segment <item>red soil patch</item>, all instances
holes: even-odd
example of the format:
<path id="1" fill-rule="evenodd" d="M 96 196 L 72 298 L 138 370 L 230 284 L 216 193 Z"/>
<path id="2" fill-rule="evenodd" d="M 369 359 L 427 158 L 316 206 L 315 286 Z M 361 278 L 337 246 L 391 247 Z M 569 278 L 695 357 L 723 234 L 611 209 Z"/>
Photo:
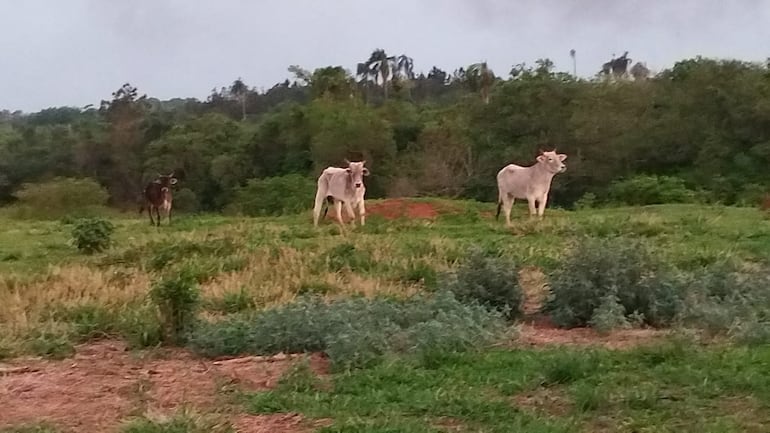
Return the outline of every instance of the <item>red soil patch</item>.
<path id="1" fill-rule="evenodd" d="M 292 361 L 287 356 L 270 358 L 252 357 L 217 362 L 198 358 L 183 350 L 166 350 L 154 356 L 142 358 L 127 352 L 123 343 L 107 341 L 80 346 L 73 358 L 60 361 L 52 361 L 37 359 L 19 359 L 0 365 L 0 428 L 23 424 L 45 422 L 74 431 L 115 432 L 124 418 L 149 411 L 170 414 L 181 407 L 191 407 L 197 410 L 215 409 L 227 404 L 220 390 L 226 385 L 234 385 L 251 390 L 267 389 L 273 386 Z M 278 418 L 270 418 L 271 431 L 296 432 L 296 415 L 285 428 L 277 426 Z M 319 355 L 312 355 L 311 366 L 318 374 L 325 374 L 328 363 Z M 251 429 L 243 432 L 262 431 Z"/>
<path id="2" fill-rule="evenodd" d="M 402 217 L 431 219 L 437 217 L 439 213 L 435 207 L 427 203 L 414 202 L 402 199 L 389 199 L 379 203 L 373 204 L 367 207 L 366 212 L 370 215 L 380 215 L 387 219 L 394 219 Z"/>

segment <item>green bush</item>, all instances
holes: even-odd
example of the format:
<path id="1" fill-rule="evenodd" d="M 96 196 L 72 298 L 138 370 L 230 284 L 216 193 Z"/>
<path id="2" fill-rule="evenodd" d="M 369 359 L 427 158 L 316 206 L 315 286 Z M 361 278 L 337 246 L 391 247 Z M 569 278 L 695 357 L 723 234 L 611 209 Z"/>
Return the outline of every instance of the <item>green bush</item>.
<path id="1" fill-rule="evenodd" d="M 697 202 L 698 196 L 696 192 L 687 188 L 684 181 L 679 177 L 648 175 L 638 175 L 628 179 L 613 182 L 609 187 L 607 192 L 609 200 L 615 203 L 630 205 L 645 205 L 675 203 L 688 203 Z"/>
<path id="2" fill-rule="evenodd" d="M 327 270 L 331 272 L 339 272 L 346 270 L 357 272 L 363 272 L 371 270 L 375 266 L 375 262 L 368 251 L 358 248 L 353 243 L 345 242 L 331 248 L 321 256 Z"/>
<path id="3" fill-rule="evenodd" d="M 463 303 L 478 303 L 487 308 L 501 312 L 510 320 L 518 318 L 522 312 L 521 307 L 523 296 L 518 280 L 518 267 L 516 263 L 502 258 L 488 255 L 480 249 L 474 248 L 469 252 L 461 266 L 455 272 L 443 275 L 443 286 L 449 289 Z"/>
<path id="4" fill-rule="evenodd" d="M 765 344 L 770 342 L 770 282 L 770 269 L 762 269 L 751 272 L 741 271 L 718 263 L 702 271 L 691 281 L 691 287 L 683 317 L 685 323 L 699 327 L 714 335 L 726 335 L 739 342 Z"/>
<path id="5" fill-rule="evenodd" d="M 249 180 L 246 185 L 236 190 L 233 200 L 228 209 L 231 212 L 252 216 L 279 215 L 297 213 L 309 210 L 314 200 L 316 184 L 312 179 L 296 174 L 291 174 L 283 176 Z"/>
<path id="6" fill-rule="evenodd" d="M 316 297 L 303 297 L 290 304 L 268 310 L 256 315 L 240 316 L 217 322 L 200 324 L 189 343 L 192 349 L 206 356 L 249 354 L 267 355 L 283 352 L 291 353 L 325 351 L 337 369 L 361 367 L 377 362 L 387 353 L 408 353 L 423 355 L 439 352 L 468 350 L 489 343 L 499 336 L 503 329 L 501 316 L 476 305 L 465 305 L 457 301 L 450 292 L 441 292 L 432 297 L 420 296 L 405 300 L 352 298 L 337 300 L 327 303 Z"/>
<path id="7" fill-rule="evenodd" d="M 18 218 L 58 219 L 67 216 L 90 216 L 103 212 L 109 196 L 107 191 L 94 180 L 86 178 L 81 179 L 57 177 L 49 181 L 38 183 L 24 183 L 19 190 L 13 193 L 17 200 L 14 212 Z"/>
<path id="8" fill-rule="evenodd" d="M 150 292 L 150 297 L 159 308 L 162 325 L 164 341 L 175 344 L 183 343 L 192 329 L 195 321 L 200 295 L 195 274 L 187 268 L 173 276 L 162 279 L 154 284 Z"/>
<path id="9" fill-rule="evenodd" d="M 200 204 L 195 192 L 188 188 L 183 188 L 173 194 L 173 210 L 184 213 L 194 213 L 200 209 Z"/>
<path id="10" fill-rule="evenodd" d="M 613 314 L 617 319 L 619 308 L 607 300 L 616 298 L 624 316 L 635 321 L 643 320 L 647 325 L 662 326 L 670 323 L 682 309 L 683 283 L 649 251 L 644 244 L 632 239 L 620 238 L 599 239 L 588 238 L 582 240 L 569 253 L 551 277 L 551 295 L 545 307 L 558 326 L 571 327 L 611 322 Z"/>
<path id="11" fill-rule="evenodd" d="M 76 221 L 72 230 L 72 241 L 78 250 L 87 254 L 92 254 L 96 252 L 100 252 L 110 247 L 112 243 L 111 236 L 114 231 L 114 226 L 107 220 L 100 218 L 89 218 Z"/>

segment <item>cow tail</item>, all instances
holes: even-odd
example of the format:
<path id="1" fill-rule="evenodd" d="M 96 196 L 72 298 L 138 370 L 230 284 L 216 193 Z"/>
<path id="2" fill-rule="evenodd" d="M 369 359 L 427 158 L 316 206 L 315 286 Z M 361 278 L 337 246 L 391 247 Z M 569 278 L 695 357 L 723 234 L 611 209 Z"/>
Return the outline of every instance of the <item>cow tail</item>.
<path id="1" fill-rule="evenodd" d="M 326 218 L 327 212 L 328 214 L 329 205 L 333 204 L 333 198 L 329 196 L 326 198 L 323 216 L 323 218 Z"/>

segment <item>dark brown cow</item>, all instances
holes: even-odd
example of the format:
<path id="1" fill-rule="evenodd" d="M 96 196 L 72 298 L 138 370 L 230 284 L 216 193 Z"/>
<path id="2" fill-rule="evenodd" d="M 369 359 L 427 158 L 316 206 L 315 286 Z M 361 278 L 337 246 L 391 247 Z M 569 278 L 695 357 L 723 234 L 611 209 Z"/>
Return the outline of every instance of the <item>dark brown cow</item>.
<path id="1" fill-rule="evenodd" d="M 172 203 L 172 198 L 171 187 L 177 183 L 177 179 L 174 176 L 174 172 L 168 175 L 163 175 L 159 174 L 157 178 L 146 186 L 144 192 L 143 203 L 140 209 L 140 215 L 147 206 L 149 213 L 151 225 L 160 226 L 161 216 L 160 212 L 162 209 L 170 225 L 170 218 Z M 157 220 L 152 219 L 154 210 L 157 218 Z"/>

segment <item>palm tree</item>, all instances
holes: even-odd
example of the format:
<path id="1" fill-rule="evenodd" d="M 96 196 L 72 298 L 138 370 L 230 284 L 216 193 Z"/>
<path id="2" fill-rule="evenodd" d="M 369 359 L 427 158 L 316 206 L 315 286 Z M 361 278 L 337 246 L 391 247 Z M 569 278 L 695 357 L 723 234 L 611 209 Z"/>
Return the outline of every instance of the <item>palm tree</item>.
<path id="1" fill-rule="evenodd" d="M 487 65 L 486 61 L 474 64 L 469 66 L 466 72 L 466 77 L 471 81 L 471 85 L 478 88 L 485 104 L 489 104 L 489 93 L 492 86 L 494 84 L 495 76 L 492 70 Z"/>
<path id="2" fill-rule="evenodd" d="M 388 99 L 388 82 L 394 78 L 414 79 L 413 64 L 413 59 L 403 54 L 399 56 L 388 56 L 383 49 L 376 49 L 371 54 L 368 60 L 357 65 L 357 76 L 360 77 L 360 82 L 365 85 L 371 81 L 383 88 L 384 99 Z"/>
<path id="3" fill-rule="evenodd" d="M 230 94 L 240 101 L 242 114 L 242 120 L 246 120 L 246 98 L 248 91 L 248 86 L 244 83 L 240 77 L 234 81 L 229 90 Z"/>

